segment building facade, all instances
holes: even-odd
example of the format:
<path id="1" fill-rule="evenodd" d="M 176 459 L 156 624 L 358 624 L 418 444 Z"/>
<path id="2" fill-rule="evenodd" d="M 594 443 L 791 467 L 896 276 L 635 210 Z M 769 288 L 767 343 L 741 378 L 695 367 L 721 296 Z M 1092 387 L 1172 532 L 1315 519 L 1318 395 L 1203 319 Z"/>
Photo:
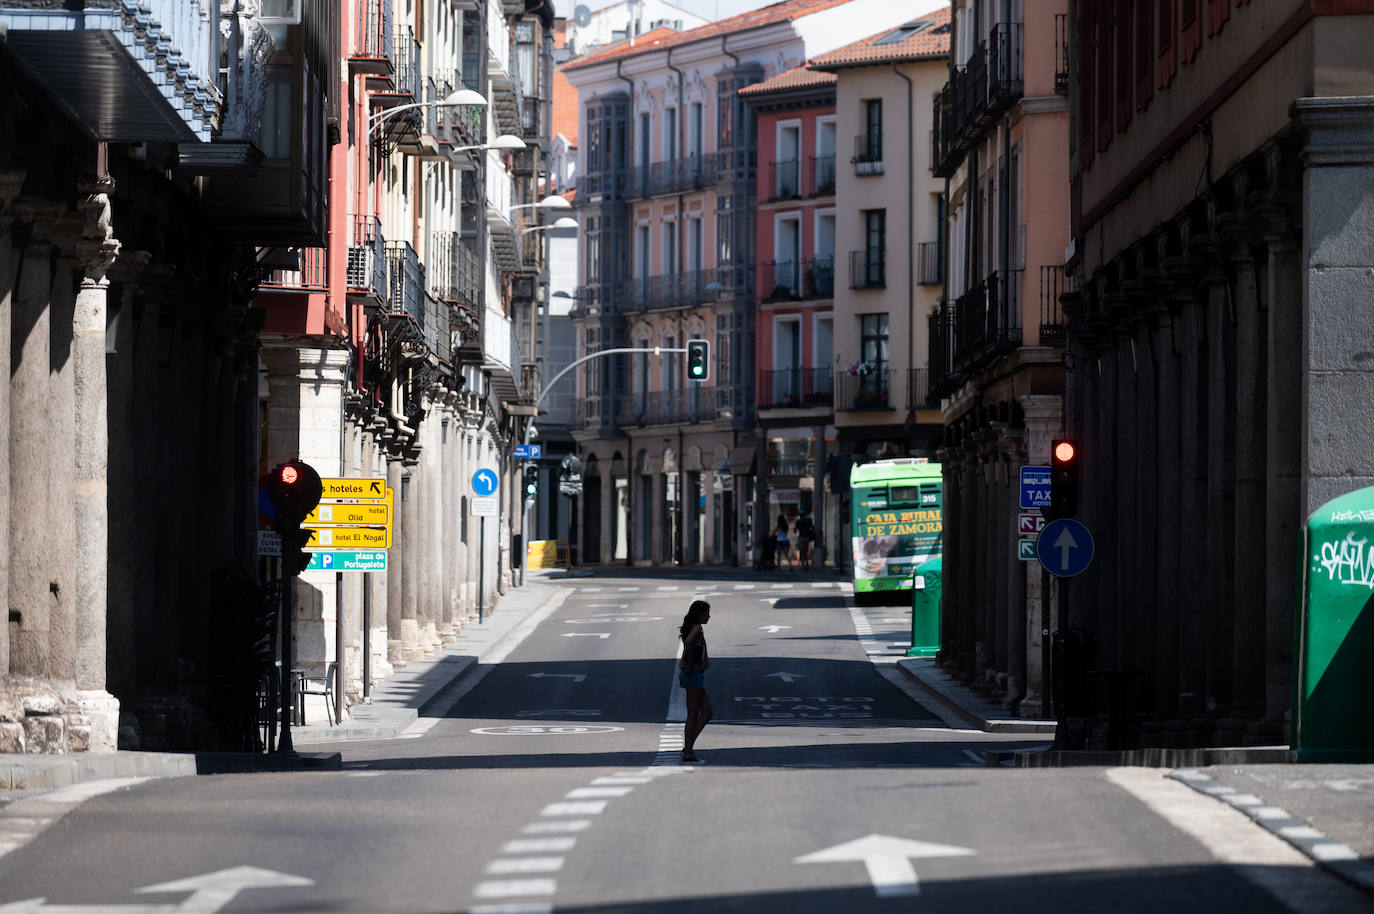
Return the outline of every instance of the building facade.
<path id="1" fill-rule="evenodd" d="M 931 320 L 931 385 L 942 404 L 947 429 L 940 456 L 944 469 L 945 562 L 942 665 L 1009 709 L 1030 717 L 1048 715 L 1044 631 L 1056 627 L 1050 614 L 1059 594 L 1037 563 L 1020 551 L 1018 530 L 1020 465 L 1049 465 L 1050 440 L 1063 432 L 1064 329 L 1059 297 L 1071 288 L 1061 265 L 1069 242 L 1067 5 L 1047 4 L 1025 19 L 1001 2 L 970 2 L 954 6 L 949 78 L 932 102 L 932 172 L 946 179 L 943 237 L 949 240 L 942 306 Z"/>
<path id="2" fill-rule="evenodd" d="M 262 748 L 262 697 L 273 669 L 272 620 L 282 594 L 261 511 L 260 478 L 281 460 L 301 457 L 325 476 L 385 477 L 395 496 L 387 571 L 355 576 L 309 571 L 293 581 L 295 613 L 285 628 L 307 673 L 341 660 L 343 693 L 352 702 L 393 665 L 424 655 L 512 584 L 511 543 L 523 530 L 509 446 L 524 439 L 539 384 L 536 347 L 545 265 L 533 228 L 544 219 L 536 193 L 547 150 L 552 15 L 539 4 L 421 0 L 302 0 L 277 17 L 250 3 L 151 2 L 76 13 L 44 3 L 12 4 L 0 16 L 8 36 L 0 50 L 4 111 L 0 163 L 6 207 L 0 226 L 0 295 L 15 354 L 0 400 L 11 446 L 4 456 L 7 627 L 0 634 L 0 751 L 53 752 L 126 748 Z M 503 473 L 503 504 L 480 551 L 464 481 L 480 465 Z M 72 67 L 72 61 L 113 55 L 113 70 Z M 476 91 L 463 105 L 440 104 L 462 87 Z"/>
<path id="3" fill-rule="evenodd" d="M 1081 0 L 1072 4 L 1072 242 L 1066 267 L 1077 283 L 1065 301 L 1070 355 L 1065 424 L 1083 443 L 1081 518 L 1099 539 L 1092 569 L 1069 582 L 1068 623 L 1092 634 L 1097 668 L 1139 671 L 1142 743 L 1190 747 L 1282 741 L 1294 687 L 1293 634 L 1298 536 L 1307 518 L 1329 499 L 1374 482 L 1370 425 L 1360 420 L 1370 381 L 1368 330 L 1360 320 L 1374 277 L 1364 214 L 1369 208 L 1374 71 L 1362 42 L 1374 24 L 1368 4 L 1195 2 L 1126 5 Z"/>
<path id="4" fill-rule="evenodd" d="M 592 563 L 752 563 L 759 520 L 754 481 L 758 445 L 754 436 L 755 339 L 754 206 L 758 153 L 753 120 L 739 90 L 858 37 L 883 21 L 900 22 L 901 10 L 867 0 L 791 0 L 682 33 L 664 29 L 572 62 L 562 68 L 579 95 L 582 110 L 577 196 L 582 225 L 579 293 L 574 309 L 581 355 L 612 349 L 635 349 L 590 362 L 579 378 L 579 442 L 584 463 L 582 560 Z M 687 382 L 680 353 L 644 351 L 682 349 L 686 339 L 708 340 L 713 362 L 707 383 Z"/>

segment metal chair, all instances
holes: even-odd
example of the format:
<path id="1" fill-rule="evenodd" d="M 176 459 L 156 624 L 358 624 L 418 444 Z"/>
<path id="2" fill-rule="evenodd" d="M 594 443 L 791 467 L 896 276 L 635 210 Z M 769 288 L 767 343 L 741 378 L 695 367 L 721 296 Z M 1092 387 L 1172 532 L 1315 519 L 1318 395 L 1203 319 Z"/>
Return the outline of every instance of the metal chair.
<path id="1" fill-rule="evenodd" d="M 305 725 L 304 713 L 306 695 L 319 695 L 325 698 L 327 718 L 330 725 L 334 726 L 334 689 L 336 662 L 330 660 L 327 664 L 323 678 L 310 677 L 301 672 L 296 685 L 297 722 Z"/>

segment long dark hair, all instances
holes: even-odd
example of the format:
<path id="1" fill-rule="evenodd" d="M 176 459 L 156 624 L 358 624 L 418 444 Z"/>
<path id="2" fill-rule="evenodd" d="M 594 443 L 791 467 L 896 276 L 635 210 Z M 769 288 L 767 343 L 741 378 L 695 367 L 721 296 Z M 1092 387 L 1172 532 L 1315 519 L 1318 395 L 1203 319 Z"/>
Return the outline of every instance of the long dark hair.
<path id="1" fill-rule="evenodd" d="M 696 600 L 691 603 L 680 628 L 680 639 L 684 640 L 693 625 L 699 624 L 702 618 L 709 613 L 710 604 L 703 600 Z"/>

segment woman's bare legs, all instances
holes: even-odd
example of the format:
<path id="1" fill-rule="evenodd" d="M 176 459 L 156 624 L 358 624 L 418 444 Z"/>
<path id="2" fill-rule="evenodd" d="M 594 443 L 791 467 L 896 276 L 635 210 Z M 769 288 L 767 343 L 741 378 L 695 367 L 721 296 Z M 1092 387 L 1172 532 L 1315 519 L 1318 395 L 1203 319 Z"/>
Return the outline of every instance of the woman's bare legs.
<path id="1" fill-rule="evenodd" d="M 704 688 L 686 688 L 686 717 L 684 727 L 684 745 L 683 754 L 684 758 L 692 756 L 696 739 L 712 718 L 712 708 L 709 697 Z"/>

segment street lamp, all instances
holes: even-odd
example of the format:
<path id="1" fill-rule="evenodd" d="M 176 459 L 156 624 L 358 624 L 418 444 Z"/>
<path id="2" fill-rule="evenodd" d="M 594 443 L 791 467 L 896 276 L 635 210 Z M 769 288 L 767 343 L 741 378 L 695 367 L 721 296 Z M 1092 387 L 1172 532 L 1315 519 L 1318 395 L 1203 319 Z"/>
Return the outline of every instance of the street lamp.
<path id="1" fill-rule="evenodd" d="M 509 134 L 497 136 L 491 143 L 458 147 L 452 151 L 457 152 L 494 149 L 501 150 L 516 150 L 526 148 L 526 143 L 519 137 Z"/>
<path id="2" fill-rule="evenodd" d="M 566 198 L 559 195 L 550 195 L 535 203 L 519 204 L 512 206 L 509 211 L 513 212 L 516 210 L 527 208 L 537 208 L 547 210 L 568 210 L 572 208 L 572 205 Z"/>
<path id="3" fill-rule="evenodd" d="M 380 111 L 370 117 L 367 124 L 369 132 L 382 121 L 404 111 L 424 107 L 485 106 L 489 103 L 481 94 L 471 89 L 465 88 L 456 91 L 439 101 L 409 103 Z"/>
<path id="4" fill-rule="evenodd" d="M 523 235 L 532 232 L 554 229 L 576 228 L 578 224 L 577 220 L 567 217 L 563 217 L 548 225 L 539 225 L 521 229 L 518 234 Z"/>

